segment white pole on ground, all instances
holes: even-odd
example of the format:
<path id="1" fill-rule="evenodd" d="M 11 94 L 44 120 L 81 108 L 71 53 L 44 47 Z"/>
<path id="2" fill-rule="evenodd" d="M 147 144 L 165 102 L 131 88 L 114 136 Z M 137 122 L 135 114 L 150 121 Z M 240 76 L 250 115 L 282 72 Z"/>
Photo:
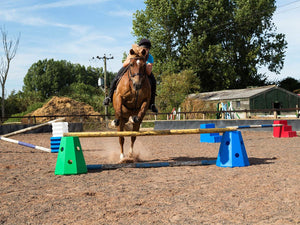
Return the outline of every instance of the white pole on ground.
<path id="1" fill-rule="evenodd" d="M 30 127 L 26 128 L 13 132 L 3 135 L 1 136 L 3 137 L 7 137 L 22 133 L 42 127 L 46 125 L 51 124 L 55 122 L 63 121 L 66 119 L 64 118 L 60 118 L 53 120 L 45 123 Z"/>
<path id="2" fill-rule="evenodd" d="M 6 141 L 12 143 L 20 145 L 27 147 L 33 148 L 36 149 L 48 152 L 51 152 L 51 149 L 50 149 L 40 146 L 33 145 L 25 142 L 20 141 L 13 139 L 8 138 L 1 136 L 0 135 L 0 140 Z"/>

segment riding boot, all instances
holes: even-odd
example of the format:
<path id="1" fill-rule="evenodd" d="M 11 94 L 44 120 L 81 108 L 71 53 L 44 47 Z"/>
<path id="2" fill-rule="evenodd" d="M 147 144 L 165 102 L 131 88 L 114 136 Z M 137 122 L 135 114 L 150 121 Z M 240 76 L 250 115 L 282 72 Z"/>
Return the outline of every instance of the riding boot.
<path id="1" fill-rule="evenodd" d="M 148 76 L 150 82 L 151 88 L 151 96 L 150 100 L 149 109 L 151 109 L 153 113 L 158 113 L 158 110 L 155 105 L 156 89 L 156 80 L 152 72 L 150 76 Z"/>
<path id="2" fill-rule="evenodd" d="M 110 89 L 108 96 L 108 97 L 105 98 L 103 102 L 104 105 L 109 105 L 110 102 L 112 102 L 114 92 L 117 86 L 118 81 L 123 75 L 126 71 L 127 67 L 122 67 L 118 72 L 116 76 L 114 78 L 111 84 Z"/>

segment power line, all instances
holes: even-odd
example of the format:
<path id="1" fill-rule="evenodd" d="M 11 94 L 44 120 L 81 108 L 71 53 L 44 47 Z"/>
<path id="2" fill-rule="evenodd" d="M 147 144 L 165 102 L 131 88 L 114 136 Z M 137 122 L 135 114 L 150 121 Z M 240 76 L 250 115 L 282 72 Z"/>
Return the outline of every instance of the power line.
<path id="1" fill-rule="evenodd" d="M 300 2 L 300 0 L 298 0 L 288 3 L 282 5 L 277 7 L 277 8 L 281 8 L 285 7 L 289 5 L 291 5 L 295 3 Z"/>
<path id="2" fill-rule="evenodd" d="M 287 9 L 274 13 L 275 14 L 279 14 L 294 10 L 300 7 L 300 6 L 296 6 L 298 7 L 295 7 Z M 296 3 L 300 2 L 300 0 L 297 0 L 292 2 L 276 7 L 278 8 L 282 8 Z"/>

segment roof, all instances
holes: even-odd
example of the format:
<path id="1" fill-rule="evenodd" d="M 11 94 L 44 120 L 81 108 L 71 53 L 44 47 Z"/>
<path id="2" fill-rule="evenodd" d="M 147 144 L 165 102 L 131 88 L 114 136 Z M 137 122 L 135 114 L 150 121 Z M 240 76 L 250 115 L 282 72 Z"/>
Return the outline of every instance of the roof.
<path id="1" fill-rule="evenodd" d="M 227 100 L 234 99 L 240 99 L 249 98 L 262 93 L 278 87 L 275 85 L 271 85 L 269 86 L 257 87 L 253 88 L 239 89 L 223 90 L 221 91 L 207 92 L 195 94 L 191 94 L 187 97 L 189 98 L 196 99 L 196 98 L 201 99 L 207 101 Z"/>

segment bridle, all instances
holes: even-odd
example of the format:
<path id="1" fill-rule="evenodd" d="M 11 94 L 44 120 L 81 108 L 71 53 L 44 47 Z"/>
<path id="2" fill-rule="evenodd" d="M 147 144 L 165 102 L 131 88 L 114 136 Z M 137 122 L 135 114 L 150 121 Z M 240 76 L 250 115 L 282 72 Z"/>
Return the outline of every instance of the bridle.
<path id="1" fill-rule="evenodd" d="M 144 65 L 143 73 L 138 72 L 133 74 L 132 73 L 130 67 L 132 67 L 132 64 L 130 63 L 127 68 L 127 71 L 129 68 L 128 77 L 129 81 L 131 81 L 133 83 L 132 77 L 133 78 L 136 76 L 142 76 L 140 77 L 146 76 L 146 65 Z M 133 110 L 137 110 L 137 105 L 139 94 L 139 90 L 136 91 L 135 104 L 135 108 L 131 108 L 127 107 L 124 103 L 123 105 L 128 109 Z M 131 58 L 130 61 L 133 60 L 145 60 L 145 58 L 143 57 L 133 57 L 135 58 Z M 144 80 L 141 82 L 143 83 L 146 81 Z"/>
<path id="2" fill-rule="evenodd" d="M 128 76 L 129 80 L 133 81 L 132 78 L 136 76 L 145 76 L 146 72 L 146 68 L 144 64 L 144 69 L 143 73 L 138 72 L 133 74 L 132 73 L 130 67 L 133 65 L 129 64 L 128 66 L 129 70 Z M 131 58 L 130 61 L 133 60 L 145 60 L 145 58 L 143 57 L 133 57 L 135 58 Z"/>

